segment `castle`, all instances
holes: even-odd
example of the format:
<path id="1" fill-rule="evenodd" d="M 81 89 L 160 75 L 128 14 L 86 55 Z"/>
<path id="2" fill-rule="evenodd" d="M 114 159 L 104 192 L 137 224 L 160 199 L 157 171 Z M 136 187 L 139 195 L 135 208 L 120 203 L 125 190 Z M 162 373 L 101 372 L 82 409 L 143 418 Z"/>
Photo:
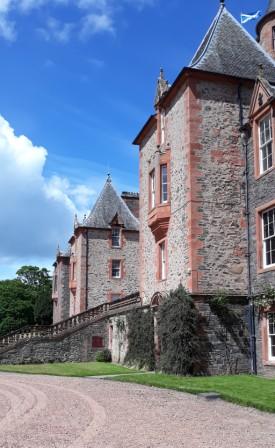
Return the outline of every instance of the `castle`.
<path id="1" fill-rule="evenodd" d="M 112 313 L 105 316 L 97 334 L 93 333 L 95 349 L 100 336 L 100 345 L 112 349 L 114 360 L 122 360 L 127 348 L 127 337 L 120 345 L 119 354 L 114 322 L 117 316 L 127 319 L 123 304 L 138 291 L 139 300 L 135 303 L 154 310 L 156 317 L 159 304 L 166 293 L 182 284 L 190 293 L 206 323 L 205 332 L 212 345 L 208 373 L 218 373 L 233 372 L 257 372 L 267 375 L 275 375 L 275 309 L 274 305 L 255 309 L 254 297 L 264 292 L 267 285 L 275 288 L 275 156 L 274 144 L 275 124 L 275 0 L 269 0 L 267 10 L 257 25 L 257 41 L 235 20 L 221 0 L 218 12 L 190 64 L 181 71 L 171 86 L 166 79 L 162 69 L 158 79 L 155 100 L 155 113 L 150 116 L 133 142 L 139 147 L 139 170 L 140 184 L 139 195 L 125 194 L 119 197 L 108 180 L 91 214 L 80 224 L 76 220 L 69 253 L 58 253 L 55 265 L 53 294 L 55 322 L 76 318 L 91 308 L 107 304 Z M 238 317 L 229 329 L 211 310 L 209 298 L 221 291 L 230 299 L 230 308 Z M 86 351 L 84 359 L 88 359 L 91 353 Z M 65 359 L 75 359 L 71 354 Z M 157 336 L 157 317 L 155 331 Z"/>

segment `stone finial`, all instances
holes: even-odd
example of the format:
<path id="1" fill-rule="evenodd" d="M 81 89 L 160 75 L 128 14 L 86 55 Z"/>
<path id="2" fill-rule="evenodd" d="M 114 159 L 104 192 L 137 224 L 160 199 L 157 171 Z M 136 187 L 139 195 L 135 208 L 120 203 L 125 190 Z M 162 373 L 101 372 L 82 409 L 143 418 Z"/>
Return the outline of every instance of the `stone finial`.
<path id="1" fill-rule="evenodd" d="M 75 214 L 74 219 L 74 228 L 75 228 L 79 225 L 78 218 L 77 214 Z"/>
<path id="2" fill-rule="evenodd" d="M 263 64 L 259 64 L 258 67 L 258 76 L 259 78 L 263 78 L 264 76 L 264 69 Z"/>
<path id="3" fill-rule="evenodd" d="M 56 254 L 58 257 L 60 254 L 60 246 L 58 243 Z"/>
<path id="4" fill-rule="evenodd" d="M 164 71 L 161 67 L 160 72 L 160 74 L 157 81 L 157 86 L 155 98 L 155 107 L 159 101 L 162 97 L 168 90 L 169 88 L 169 84 L 167 80 L 165 80 L 164 75 Z"/>
<path id="5" fill-rule="evenodd" d="M 112 182 L 111 175 L 109 172 L 107 175 L 107 182 L 110 183 Z"/>
<path id="6" fill-rule="evenodd" d="M 225 4 L 225 0 L 220 0 L 220 4 L 223 5 Z"/>

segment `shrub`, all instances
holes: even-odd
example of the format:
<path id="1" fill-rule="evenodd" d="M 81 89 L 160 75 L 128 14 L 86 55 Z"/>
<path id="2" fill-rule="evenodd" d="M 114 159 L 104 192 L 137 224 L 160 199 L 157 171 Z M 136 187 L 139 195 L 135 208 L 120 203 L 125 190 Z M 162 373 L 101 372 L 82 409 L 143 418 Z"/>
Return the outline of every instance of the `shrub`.
<path id="1" fill-rule="evenodd" d="M 154 347 L 154 328 L 153 315 L 150 309 L 146 312 L 140 309 L 135 309 L 127 316 L 128 328 L 128 350 L 125 359 L 125 363 L 136 366 L 139 368 L 146 368 L 150 370 L 153 370 L 155 366 Z"/>
<path id="2" fill-rule="evenodd" d="M 181 285 L 175 291 L 171 291 L 160 306 L 159 313 L 159 334 L 161 346 L 160 363 L 161 370 L 167 373 L 186 375 L 198 375 L 205 372 L 207 363 L 208 353 L 207 336 L 202 334 L 201 323 L 201 319 L 198 310 L 197 310 L 191 297 Z"/>
<path id="3" fill-rule="evenodd" d="M 96 361 L 99 362 L 110 362 L 112 361 L 112 357 L 111 353 L 109 349 L 105 349 L 102 351 L 97 352 L 96 357 Z"/>

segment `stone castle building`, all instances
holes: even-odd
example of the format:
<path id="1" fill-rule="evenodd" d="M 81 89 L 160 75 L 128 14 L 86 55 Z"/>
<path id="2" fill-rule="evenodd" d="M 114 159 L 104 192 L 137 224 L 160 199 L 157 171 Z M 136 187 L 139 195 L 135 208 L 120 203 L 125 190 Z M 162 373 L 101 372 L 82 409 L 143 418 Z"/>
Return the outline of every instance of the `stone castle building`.
<path id="1" fill-rule="evenodd" d="M 201 311 L 208 313 L 205 298 L 221 290 L 236 303 L 242 297 L 249 297 L 250 306 L 239 310 L 249 327 L 252 368 L 263 372 L 270 368 L 275 368 L 275 308 L 265 310 L 255 335 L 253 296 L 262 292 L 267 283 L 275 287 L 275 153 L 274 146 L 275 124 L 275 0 L 270 0 L 266 13 L 257 26 L 257 43 L 228 11 L 222 1 L 219 10 L 189 66 L 184 68 L 170 87 L 162 71 L 159 78 L 155 103 L 155 114 L 150 117 L 133 143 L 140 146 L 140 292 L 143 303 L 156 303 L 161 295 L 181 284 L 193 295 Z M 247 358 L 239 353 L 237 357 L 241 368 L 245 368 Z M 211 338 L 213 346 L 218 346 L 218 340 Z M 237 353 L 238 349 L 232 342 L 232 350 Z M 254 342 L 257 338 L 257 353 Z M 217 355 L 213 361 L 219 362 Z"/>
<path id="2" fill-rule="evenodd" d="M 138 261 L 139 227 L 138 215 L 139 211 L 139 196 L 135 193 L 123 193 L 121 197 L 116 193 L 109 176 L 101 193 L 90 214 L 81 224 L 75 218 L 74 232 L 69 241 L 69 250 L 65 253 L 58 251 L 54 266 L 53 285 L 53 322 L 55 323 L 84 312 L 89 309 L 107 302 L 113 302 L 138 290 Z"/>
<path id="3" fill-rule="evenodd" d="M 139 195 L 125 194 L 119 197 L 108 180 L 90 215 L 81 224 L 76 221 L 69 251 L 65 253 L 58 252 L 55 266 L 53 295 L 54 303 L 54 323 L 72 316 L 69 320 L 55 326 L 51 334 L 62 332 L 59 341 L 54 343 L 54 353 L 59 352 L 62 360 L 87 360 L 93 357 L 91 338 L 100 339 L 103 346 L 111 348 L 114 361 L 122 361 L 127 349 L 127 332 L 120 338 L 116 321 L 127 323 L 126 315 L 132 305 L 152 309 L 155 314 L 155 348 L 158 355 L 158 306 L 164 295 L 181 284 L 190 292 L 203 319 L 204 325 L 203 332 L 211 347 L 207 373 L 257 372 L 275 376 L 275 305 L 255 307 L 255 297 L 263 294 L 268 286 L 275 293 L 275 14 L 275 0 L 269 0 L 266 11 L 257 25 L 257 39 L 253 38 L 226 8 L 224 1 L 220 1 L 218 12 L 189 65 L 183 68 L 171 86 L 166 79 L 162 69 L 158 79 L 154 106 L 155 110 L 134 140 L 139 149 L 139 168 L 140 188 Z M 224 314 L 215 312 L 210 299 L 220 294 L 227 296 L 231 319 L 229 324 Z M 53 355 L 50 341 L 39 347 L 48 352 L 47 359 Z M 97 319 L 98 305 L 102 316 L 96 325 L 87 323 L 85 319 Z M 76 326 L 75 336 L 68 332 L 72 325 Z M 11 359 L 8 354 L 0 359 Z"/>

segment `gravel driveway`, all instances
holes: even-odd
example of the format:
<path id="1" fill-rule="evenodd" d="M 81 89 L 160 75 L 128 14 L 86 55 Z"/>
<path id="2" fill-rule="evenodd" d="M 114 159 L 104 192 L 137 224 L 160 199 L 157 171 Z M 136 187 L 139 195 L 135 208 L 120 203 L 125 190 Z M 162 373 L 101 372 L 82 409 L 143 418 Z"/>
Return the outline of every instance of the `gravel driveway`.
<path id="1" fill-rule="evenodd" d="M 2 373 L 0 377 L 0 448 L 87 448 L 177 448 L 181 447 L 192 448 L 239 448 L 275 448 L 275 416 L 223 402 L 219 400 L 212 402 L 187 394 L 130 384 L 120 383 L 97 379 L 86 379 L 20 375 Z"/>

